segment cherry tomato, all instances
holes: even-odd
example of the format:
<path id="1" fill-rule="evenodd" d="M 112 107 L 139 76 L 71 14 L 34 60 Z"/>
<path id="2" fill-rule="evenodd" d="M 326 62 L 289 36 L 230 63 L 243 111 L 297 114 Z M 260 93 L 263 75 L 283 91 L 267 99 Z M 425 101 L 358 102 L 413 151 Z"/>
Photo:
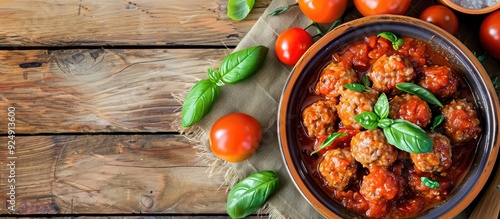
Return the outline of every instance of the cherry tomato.
<path id="1" fill-rule="evenodd" d="M 485 51 L 491 56 L 497 59 L 500 59 L 500 10 L 497 10 L 486 17 L 483 21 L 480 27 L 479 36 L 480 42 Z"/>
<path id="2" fill-rule="evenodd" d="M 226 115 L 218 119 L 211 128 L 209 139 L 212 152 L 217 156 L 222 159 L 229 162 L 239 162 L 247 159 L 253 155 L 258 148 L 260 144 L 262 136 L 262 129 L 258 121 L 253 117 L 247 114 L 237 112 Z"/>
<path id="3" fill-rule="evenodd" d="M 298 0 L 299 7 L 303 13 L 305 15 L 314 22 L 319 23 L 330 23 L 336 20 L 342 16 L 345 11 L 347 6 L 348 0 Z"/>
<path id="4" fill-rule="evenodd" d="M 452 10 L 445 6 L 441 5 L 434 5 L 427 7 L 420 15 L 420 19 L 431 23 L 441 28 L 454 35 L 457 33 L 459 24 L 458 19 L 454 12 Z"/>
<path id="5" fill-rule="evenodd" d="M 376 15 L 383 14 L 389 14 L 404 15 L 407 11 L 412 0 L 354 0 L 354 4 L 358 11 L 364 16 Z"/>
<path id="6" fill-rule="evenodd" d="M 294 66 L 297 62 L 305 52 L 314 42 L 310 34 L 306 31 L 300 28 L 290 28 L 281 33 L 278 38 L 276 42 L 275 47 L 276 54 L 279 60 L 284 64 Z"/>

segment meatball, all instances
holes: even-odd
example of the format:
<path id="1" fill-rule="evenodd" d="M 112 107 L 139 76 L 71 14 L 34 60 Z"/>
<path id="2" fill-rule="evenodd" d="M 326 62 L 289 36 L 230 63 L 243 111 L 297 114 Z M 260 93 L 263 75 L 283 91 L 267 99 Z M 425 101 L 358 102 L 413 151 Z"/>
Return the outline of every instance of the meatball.
<path id="1" fill-rule="evenodd" d="M 334 126 L 338 123 L 338 118 L 337 111 L 335 107 L 335 101 L 331 100 L 319 100 L 304 109 L 302 116 L 304 125 L 306 129 L 309 136 L 313 138 L 318 137 L 324 135 L 328 135 L 334 132 L 336 127 Z"/>
<path id="2" fill-rule="evenodd" d="M 367 73 L 373 84 L 373 88 L 378 91 L 386 93 L 398 91 L 395 90 L 396 84 L 403 82 L 409 82 L 413 80 L 417 76 L 411 64 L 408 60 L 404 58 L 399 55 L 394 55 L 388 56 L 384 55 L 377 59 L 373 64 L 371 68 Z"/>
<path id="3" fill-rule="evenodd" d="M 390 200 L 394 199 L 398 193 L 399 187 L 397 176 L 386 168 L 375 168 L 370 171 L 370 173 L 364 177 L 360 189 L 360 193 L 368 202 L 377 204 L 381 204 L 385 203 Z"/>
<path id="4" fill-rule="evenodd" d="M 372 111 L 375 104 L 378 98 L 378 92 L 372 89 L 368 89 L 368 91 L 360 92 L 355 91 L 347 89 L 341 92 L 341 96 L 337 109 L 338 115 L 343 126 L 347 128 L 358 129 L 358 130 L 364 128 L 354 120 L 355 116 L 363 112 Z"/>
<path id="5" fill-rule="evenodd" d="M 356 178 L 356 174 L 358 166 L 358 164 L 351 154 L 349 150 L 337 148 L 339 149 L 335 149 L 329 150 L 325 153 L 322 161 L 319 166 L 319 171 L 322 177 L 326 180 L 329 187 L 339 190 L 343 190 Z"/>
<path id="6" fill-rule="evenodd" d="M 434 66 L 427 66 L 423 68 L 423 78 L 419 81 L 419 85 L 425 88 L 435 95 L 444 98 L 453 96 L 457 92 L 457 88 L 459 83 L 458 79 L 456 78 L 449 67 L 436 65 Z"/>
<path id="7" fill-rule="evenodd" d="M 345 190 L 347 191 L 336 191 L 334 194 L 337 199 L 341 201 L 342 205 L 347 208 L 359 213 L 365 213 L 369 208 L 369 204 L 367 200 L 357 191 L 349 190 Z"/>
<path id="8" fill-rule="evenodd" d="M 431 152 L 427 153 L 422 153 L 418 154 L 412 153 L 410 155 L 412 160 L 415 165 L 415 168 L 423 172 L 442 172 L 450 167 L 452 163 L 452 154 L 450 140 L 445 136 L 441 134 L 437 133 L 430 133 L 429 135 L 433 141 L 434 148 Z"/>
<path id="9" fill-rule="evenodd" d="M 466 142 L 477 138 L 481 131 L 480 122 L 474 109 L 472 104 L 467 102 L 465 99 L 457 99 L 444 106 L 441 111 L 444 116 L 444 121 L 443 125 L 445 133 L 452 141 L 460 143 L 461 142 Z"/>
<path id="10" fill-rule="evenodd" d="M 432 115 L 431 109 L 427 103 L 423 100 L 417 96 L 409 94 L 405 94 L 403 95 L 394 97 L 390 102 L 390 106 L 389 117 L 395 119 L 403 119 L 413 123 L 417 125 L 422 128 L 426 127 L 431 121 Z"/>
<path id="11" fill-rule="evenodd" d="M 353 157 L 365 167 L 370 169 L 374 166 L 383 167 L 388 167 L 397 160 L 398 156 L 398 150 L 393 146 L 388 143 L 382 130 L 378 129 L 373 130 L 369 130 L 363 131 L 357 134 L 352 138 L 351 143 L 351 150 Z"/>
<path id="12" fill-rule="evenodd" d="M 453 183 L 448 180 L 435 177 L 434 178 L 432 174 L 428 173 L 416 174 L 418 173 L 411 173 L 409 177 L 409 186 L 413 192 L 418 194 L 427 199 L 442 200 L 446 199 L 450 195 L 450 191 L 453 187 Z M 422 181 L 421 177 L 426 177 L 439 183 L 439 186 L 433 189 L 425 185 Z"/>
<path id="13" fill-rule="evenodd" d="M 345 89 L 342 85 L 354 83 L 358 83 L 359 79 L 357 74 L 353 68 L 346 62 L 331 62 L 328 66 L 324 68 L 320 76 L 320 78 L 316 86 L 316 93 L 319 94 L 325 95 L 332 98 L 336 98 L 340 96 L 340 92 Z"/>

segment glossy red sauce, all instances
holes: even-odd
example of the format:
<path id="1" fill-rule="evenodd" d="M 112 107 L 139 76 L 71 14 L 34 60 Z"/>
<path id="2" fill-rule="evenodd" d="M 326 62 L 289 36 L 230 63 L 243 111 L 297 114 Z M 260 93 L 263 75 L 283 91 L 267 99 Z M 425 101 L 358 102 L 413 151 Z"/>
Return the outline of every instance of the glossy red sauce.
<path id="1" fill-rule="evenodd" d="M 357 172 L 357 179 L 346 190 L 338 191 L 329 187 L 318 171 L 318 167 L 325 150 L 311 156 L 310 153 L 315 150 L 322 139 L 309 138 L 306 129 L 302 123 L 298 128 L 298 140 L 304 164 L 319 186 L 332 196 L 332 199 L 354 212 L 364 215 L 383 215 L 378 218 L 404 218 L 413 217 L 443 201 L 422 197 L 409 189 L 400 192 L 399 196 L 389 201 L 383 206 L 372 206 L 377 204 L 367 202 L 360 193 L 360 189 L 363 179 L 370 171 L 360 166 Z M 445 57 L 433 50 L 431 46 L 424 42 L 410 37 L 403 37 L 404 43 L 398 50 L 394 50 L 388 40 L 374 36 L 370 36 L 361 41 L 355 42 L 332 55 L 332 60 L 351 63 L 360 78 L 378 58 L 385 54 L 398 54 L 408 58 L 417 74 L 426 65 L 439 65 L 452 67 Z M 477 140 L 464 143 L 452 144 L 452 166 L 439 175 L 443 180 L 440 187 L 452 191 L 463 179 L 470 167 L 476 150 Z M 407 183 L 411 174 L 417 172 L 408 153 L 400 151 L 398 160 L 389 167 L 392 172 L 399 176 Z M 307 96 L 302 105 L 302 110 L 317 100 L 326 98 L 314 92 L 318 77 L 309 84 Z M 349 136 L 335 142 L 329 149 L 339 147 L 349 149 L 350 138 L 360 131 L 359 130 L 345 129 L 340 122 L 338 131 L 348 132 Z M 458 98 L 464 98 L 474 104 L 471 91 L 463 79 L 459 77 Z M 381 183 L 384 178 L 379 179 L 372 179 L 370 183 Z M 433 113 L 440 111 L 436 106 L 431 107 Z M 443 133 L 443 129 L 438 127 L 435 131 Z M 451 99 L 443 99 L 443 105 Z M 372 211 L 383 211 L 381 212 L 366 212 L 368 208 Z M 454 72 L 458 77 L 460 72 Z"/>

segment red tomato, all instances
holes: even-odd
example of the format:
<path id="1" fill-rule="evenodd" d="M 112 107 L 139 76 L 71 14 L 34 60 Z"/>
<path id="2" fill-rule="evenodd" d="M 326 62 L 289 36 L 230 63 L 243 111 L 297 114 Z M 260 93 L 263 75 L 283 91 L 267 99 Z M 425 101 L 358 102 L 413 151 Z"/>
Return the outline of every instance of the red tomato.
<path id="1" fill-rule="evenodd" d="M 432 5 L 427 8 L 421 13 L 419 18 L 422 20 L 429 22 L 441 28 L 454 35 L 457 33 L 459 24 L 458 19 L 454 12 L 452 10 L 445 6 L 441 5 Z"/>
<path id="2" fill-rule="evenodd" d="M 218 119 L 211 128 L 209 140 L 210 140 L 210 146 L 213 153 L 220 158 L 229 162 L 239 162 L 247 159 L 253 155 L 258 148 L 260 144 L 262 136 L 262 129 L 258 121 L 250 115 L 236 112 L 228 114 Z"/>
<path id="3" fill-rule="evenodd" d="M 276 42 L 275 47 L 276 54 L 279 60 L 283 63 L 287 65 L 291 65 L 291 66 L 295 65 L 305 52 L 314 42 L 310 34 L 306 31 L 300 28 L 290 28 L 281 33 L 278 38 Z"/>
<path id="4" fill-rule="evenodd" d="M 407 11 L 412 0 L 354 0 L 354 4 L 358 11 L 364 16 L 376 15 L 383 14 L 391 14 L 404 15 Z"/>
<path id="5" fill-rule="evenodd" d="M 500 10 L 497 10 L 486 17 L 483 21 L 480 27 L 479 36 L 480 42 L 484 50 L 491 56 L 497 59 L 500 59 Z"/>
<path id="6" fill-rule="evenodd" d="M 336 20 L 342 16 L 345 11 L 347 6 L 348 0 L 298 0 L 298 4 L 300 8 L 304 15 L 305 15 L 314 22 L 319 23 L 330 23 Z"/>

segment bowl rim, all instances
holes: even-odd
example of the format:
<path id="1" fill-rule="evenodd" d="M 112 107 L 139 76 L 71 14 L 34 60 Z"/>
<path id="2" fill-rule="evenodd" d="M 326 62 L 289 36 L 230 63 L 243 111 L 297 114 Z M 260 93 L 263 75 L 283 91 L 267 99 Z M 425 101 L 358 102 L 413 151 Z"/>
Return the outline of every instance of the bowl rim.
<path id="1" fill-rule="evenodd" d="M 277 129 L 281 156 L 287 170 L 296 188 L 307 201 L 320 213 L 329 218 L 343 218 L 330 210 L 308 189 L 301 189 L 307 187 L 301 176 L 298 168 L 294 166 L 288 145 L 287 132 L 287 121 L 286 119 L 289 107 L 290 97 L 294 85 L 305 65 L 311 58 L 315 54 L 331 41 L 352 27 L 362 25 L 366 25 L 373 22 L 408 22 L 414 25 L 422 26 L 432 32 L 453 40 L 457 47 L 461 49 L 473 64 L 480 76 L 484 78 L 487 92 L 489 93 L 489 101 L 482 104 L 487 104 L 491 111 L 497 113 L 493 117 L 499 118 L 500 112 L 500 106 L 496 92 L 486 71 L 482 65 L 468 48 L 452 35 L 445 31 L 429 23 L 416 18 L 399 15 L 378 15 L 364 17 L 347 22 L 339 26 L 321 38 L 310 47 L 293 68 L 291 73 L 284 86 L 279 104 Z M 493 133 L 490 135 L 491 141 L 491 147 L 489 151 L 489 157 L 480 173 L 487 177 L 480 177 L 478 181 L 474 183 L 472 188 L 469 193 L 465 194 L 461 201 L 446 212 L 439 216 L 450 218 L 454 217 L 464 210 L 474 199 L 482 189 L 486 183 L 495 165 L 500 145 L 500 137 L 498 127 L 498 121 L 490 121 L 494 123 L 491 127 L 494 130 L 488 130 Z M 466 181 L 465 179 L 462 184 Z"/>
<path id="2" fill-rule="evenodd" d="M 459 12 L 467 14 L 477 15 L 482 14 L 486 14 L 494 11 L 498 9 L 500 9 L 500 1 L 490 6 L 478 9 L 475 9 L 464 7 L 450 0 L 439 0 L 441 3 Z"/>

